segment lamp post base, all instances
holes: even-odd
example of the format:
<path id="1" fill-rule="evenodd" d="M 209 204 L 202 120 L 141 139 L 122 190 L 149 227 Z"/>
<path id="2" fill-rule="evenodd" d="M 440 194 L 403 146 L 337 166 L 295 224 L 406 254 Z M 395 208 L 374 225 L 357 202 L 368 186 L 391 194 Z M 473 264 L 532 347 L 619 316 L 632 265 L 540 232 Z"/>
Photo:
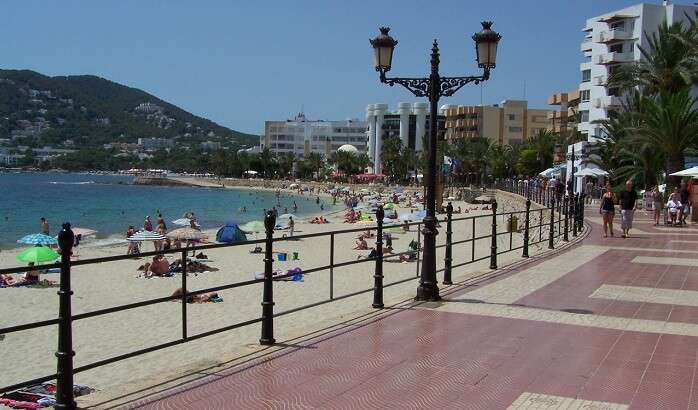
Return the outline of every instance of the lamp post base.
<path id="1" fill-rule="evenodd" d="M 436 284 L 430 285 L 420 284 L 417 289 L 417 294 L 414 300 L 417 301 L 437 301 L 441 300 L 438 287 Z"/>

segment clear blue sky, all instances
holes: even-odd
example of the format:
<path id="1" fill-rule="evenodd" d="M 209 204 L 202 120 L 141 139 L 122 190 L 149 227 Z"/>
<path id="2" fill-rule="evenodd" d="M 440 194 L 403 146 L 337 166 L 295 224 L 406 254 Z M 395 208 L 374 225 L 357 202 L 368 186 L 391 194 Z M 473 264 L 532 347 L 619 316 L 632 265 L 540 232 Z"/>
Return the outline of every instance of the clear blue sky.
<path id="1" fill-rule="evenodd" d="M 200 1 L 158 0 L 81 1 L 3 0 L 0 15 L 0 68 L 31 69 L 49 75 L 92 74 L 142 89 L 194 113 L 241 131 L 262 134 L 265 119 L 288 119 L 302 108 L 311 119 L 363 118 L 367 103 L 384 102 L 394 109 L 398 101 L 417 101 L 406 90 L 379 84 L 368 39 L 377 35 L 379 25 L 388 25 L 398 42 L 391 75 L 420 76 L 428 74 L 430 45 L 434 37 L 440 40 L 442 75 L 476 75 L 474 46 L 470 36 L 479 29 L 481 19 L 493 19 L 495 29 L 502 34 L 497 68 L 483 90 L 485 105 L 508 99 L 521 99 L 526 81 L 526 94 L 530 107 L 545 108 L 547 95 L 578 86 L 582 29 L 586 18 L 634 4 L 638 1 L 619 0 L 343 1 Z M 442 103 L 479 104 L 480 87 L 469 86 Z"/>

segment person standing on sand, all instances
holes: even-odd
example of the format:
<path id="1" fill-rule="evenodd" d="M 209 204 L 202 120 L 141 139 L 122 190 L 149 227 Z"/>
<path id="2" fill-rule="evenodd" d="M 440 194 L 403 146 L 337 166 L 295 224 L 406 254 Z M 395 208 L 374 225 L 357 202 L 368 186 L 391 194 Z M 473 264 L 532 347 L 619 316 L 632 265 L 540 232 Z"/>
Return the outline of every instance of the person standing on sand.
<path id="1" fill-rule="evenodd" d="M 637 199 L 637 194 L 633 188 L 633 184 L 631 180 L 626 181 L 625 189 L 620 193 L 621 217 L 621 225 L 622 233 L 621 237 L 625 238 L 629 236 L 629 231 L 632 227 L 634 213 L 635 203 Z"/>
<path id="2" fill-rule="evenodd" d="M 153 229 L 152 221 L 151 220 L 150 216 L 146 216 L 143 227 L 145 231 L 152 231 Z"/>
<path id="3" fill-rule="evenodd" d="M 288 224 L 290 232 L 290 236 L 292 236 L 294 235 L 295 223 L 293 219 L 293 217 L 289 217 L 289 222 Z"/>
<path id="4" fill-rule="evenodd" d="M 46 218 L 42 217 L 40 218 L 41 224 L 41 232 L 45 235 L 50 235 L 49 232 L 50 232 L 49 228 L 49 224 Z"/>

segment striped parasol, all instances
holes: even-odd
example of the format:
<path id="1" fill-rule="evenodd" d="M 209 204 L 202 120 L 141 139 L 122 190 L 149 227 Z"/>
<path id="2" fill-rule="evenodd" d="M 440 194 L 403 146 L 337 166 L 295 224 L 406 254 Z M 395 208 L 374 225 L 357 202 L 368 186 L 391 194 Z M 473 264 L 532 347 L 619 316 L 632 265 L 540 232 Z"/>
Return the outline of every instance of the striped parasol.
<path id="1" fill-rule="evenodd" d="M 162 235 L 155 232 L 149 231 L 138 231 L 133 235 L 126 240 L 134 242 L 145 241 L 152 241 L 163 240 L 167 238 Z"/>
<path id="2" fill-rule="evenodd" d="M 192 241 L 198 241 L 206 238 L 207 236 L 200 231 L 190 228 L 187 227 L 183 228 L 179 228 L 167 233 L 167 237 L 171 239 L 187 240 Z"/>
<path id="3" fill-rule="evenodd" d="M 50 245 L 57 244 L 57 240 L 49 235 L 41 234 L 32 234 L 24 236 L 17 241 L 18 243 L 36 245 Z"/>

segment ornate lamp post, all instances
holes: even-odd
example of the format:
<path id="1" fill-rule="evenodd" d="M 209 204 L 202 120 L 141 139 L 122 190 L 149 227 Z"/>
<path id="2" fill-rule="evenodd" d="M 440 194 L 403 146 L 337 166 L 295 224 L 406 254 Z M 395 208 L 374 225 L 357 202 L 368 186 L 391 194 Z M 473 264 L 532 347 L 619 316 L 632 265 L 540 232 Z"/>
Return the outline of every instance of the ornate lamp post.
<path id="1" fill-rule="evenodd" d="M 489 79 L 491 69 L 495 68 L 497 48 L 501 35 L 491 30 L 492 22 L 486 21 L 482 23 L 483 29 L 471 37 L 475 40 L 478 67 L 483 69 L 482 75 L 462 77 L 441 77 L 439 73 L 439 54 L 438 43 L 434 39 L 431 56 L 431 75 L 426 78 L 387 78 L 386 74 L 391 68 L 393 52 L 398 42 L 390 36 L 388 27 L 380 27 L 380 35 L 369 41 L 374 48 L 375 68 L 380 74 L 380 81 L 391 86 L 398 84 L 406 88 L 416 96 L 429 98 L 430 104 L 430 125 L 428 142 L 427 171 L 425 175 L 426 197 L 426 214 L 423 232 L 424 237 L 423 258 L 420 281 L 415 299 L 434 301 L 440 299 L 436 278 L 436 231 L 435 203 L 437 164 L 437 106 L 440 98 L 451 96 L 468 83 L 478 84 Z"/>

